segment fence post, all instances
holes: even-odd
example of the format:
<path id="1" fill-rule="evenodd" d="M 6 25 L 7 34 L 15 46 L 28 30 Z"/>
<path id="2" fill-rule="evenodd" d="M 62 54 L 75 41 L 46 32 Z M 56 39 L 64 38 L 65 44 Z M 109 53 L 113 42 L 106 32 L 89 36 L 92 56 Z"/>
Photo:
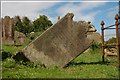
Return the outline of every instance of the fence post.
<path id="1" fill-rule="evenodd" d="M 105 56 L 104 47 L 104 26 L 105 24 L 103 20 L 101 23 L 102 28 L 101 26 L 101 32 L 102 30 L 101 34 L 102 32 L 102 62 L 104 62 L 104 54 Z"/>
<path id="2" fill-rule="evenodd" d="M 120 18 L 118 14 L 115 16 L 116 23 L 115 21 L 116 29 L 116 45 L 117 49 L 118 61 L 118 66 L 120 70 L 120 49 L 119 38 L 119 34 L 120 36 L 118 27 L 119 25 L 119 18 Z"/>

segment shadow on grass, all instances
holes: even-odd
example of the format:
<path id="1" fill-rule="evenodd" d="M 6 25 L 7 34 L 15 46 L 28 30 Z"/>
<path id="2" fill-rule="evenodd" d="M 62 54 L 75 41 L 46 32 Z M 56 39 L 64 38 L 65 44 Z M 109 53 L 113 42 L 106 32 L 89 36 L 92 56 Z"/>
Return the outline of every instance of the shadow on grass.
<path id="1" fill-rule="evenodd" d="M 23 52 L 19 52 L 12 56 L 12 57 L 14 60 L 20 62 L 18 61 L 29 62 L 30 61 L 24 54 Z"/>
<path id="2" fill-rule="evenodd" d="M 24 45 L 13 45 L 17 47 L 23 46 Z"/>
<path id="3" fill-rule="evenodd" d="M 111 63 L 108 61 L 103 61 L 105 62 L 100 61 L 96 62 L 78 62 L 80 63 L 75 62 L 71 62 L 64 67 L 72 66 L 85 65 L 98 65 L 96 64 L 105 65 L 109 65 Z"/>
<path id="4" fill-rule="evenodd" d="M 3 50 L 0 50 L 0 61 L 3 61 L 7 58 L 9 58 L 13 55 L 9 52 L 7 52 Z"/>
<path id="5" fill-rule="evenodd" d="M 19 47 L 24 45 L 19 44 L 7 45 L 8 44 L 4 45 L 7 46 L 12 47 L 10 46 Z"/>

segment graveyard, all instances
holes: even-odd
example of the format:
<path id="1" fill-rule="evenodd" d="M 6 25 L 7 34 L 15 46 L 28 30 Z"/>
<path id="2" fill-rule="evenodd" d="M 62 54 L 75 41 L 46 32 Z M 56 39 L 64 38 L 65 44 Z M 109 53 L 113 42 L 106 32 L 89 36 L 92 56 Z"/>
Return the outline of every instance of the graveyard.
<path id="1" fill-rule="evenodd" d="M 45 30 L 44 31 L 40 31 L 36 33 L 31 33 L 34 37 L 34 39 L 31 39 L 31 37 L 24 34 L 20 32 L 12 32 L 14 31 L 13 24 L 14 26 L 14 21 L 13 19 L 9 17 L 5 17 L 3 21 L 2 28 L 2 36 L 1 38 L 3 42 L 2 43 L 2 51 L 1 49 L 2 55 L 2 59 L 0 62 L 2 65 L 2 78 L 54 78 L 78 78 L 82 79 L 85 78 L 90 78 L 94 79 L 98 78 L 119 79 L 118 62 L 117 58 L 118 59 L 116 55 L 112 56 L 105 56 L 104 59 L 104 63 L 102 60 L 102 48 L 101 44 L 102 44 L 101 40 L 101 36 L 96 30 L 94 26 L 92 26 L 90 22 L 80 22 L 73 21 L 74 14 L 72 13 L 67 13 L 63 18 L 59 19 L 57 23 L 54 24 Z"/>

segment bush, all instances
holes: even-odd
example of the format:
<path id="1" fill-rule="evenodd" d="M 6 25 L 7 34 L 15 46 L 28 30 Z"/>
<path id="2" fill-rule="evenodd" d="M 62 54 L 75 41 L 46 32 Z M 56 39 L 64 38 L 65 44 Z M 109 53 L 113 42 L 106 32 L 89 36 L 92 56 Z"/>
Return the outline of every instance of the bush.
<path id="1" fill-rule="evenodd" d="M 90 47 L 91 50 L 94 51 L 99 48 L 101 48 L 101 44 L 96 42 L 93 42 L 91 46 Z"/>
<path id="2" fill-rule="evenodd" d="M 105 44 L 116 44 L 116 39 L 117 38 L 114 37 L 110 38 L 107 42 L 106 40 Z"/>

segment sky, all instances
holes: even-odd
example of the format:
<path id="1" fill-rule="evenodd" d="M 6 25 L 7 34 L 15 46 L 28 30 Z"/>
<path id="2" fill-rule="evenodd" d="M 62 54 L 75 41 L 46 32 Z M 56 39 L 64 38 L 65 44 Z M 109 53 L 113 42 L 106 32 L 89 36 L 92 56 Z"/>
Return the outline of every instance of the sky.
<path id="1" fill-rule="evenodd" d="M 70 13 L 74 13 L 74 17 L 73 20 L 76 21 L 84 20 L 85 21 L 90 21 L 95 27 L 99 33 L 101 32 L 101 28 L 100 24 L 103 19 L 105 22 L 105 26 L 111 25 L 115 23 L 115 19 L 114 19 L 116 14 L 118 14 L 119 8 L 119 6 L 118 1 L 2 1 L 1 4 L 1 17 L 8 16 L 13 17 L 18 15 L 22 18 L 23 16 L 27 16 L 29 19 L 33 21 L 39 17 L 39 15 L 46 15 L 53 23 L 54 24 L 58 21 L 57 17 L 60 16 L 60 17 L 64 17 L 65 14 Z M 108 30 L 110 31 L 105 31 L 106 39 L 108 39 L 110 37 L 115 35 L 115 30 Z"/>

